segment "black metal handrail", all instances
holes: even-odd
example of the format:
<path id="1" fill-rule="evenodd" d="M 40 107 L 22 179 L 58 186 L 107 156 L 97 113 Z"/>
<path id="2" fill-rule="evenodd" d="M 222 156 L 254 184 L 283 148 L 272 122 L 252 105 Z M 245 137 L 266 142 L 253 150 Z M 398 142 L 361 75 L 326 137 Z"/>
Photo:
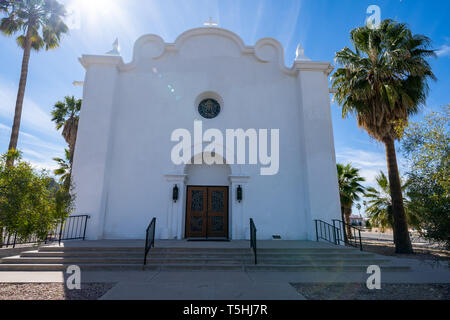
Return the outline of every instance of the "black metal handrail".
<path id="1" fill-rule="evenodd" d="M 257 242 L 256 238 L 257 230 L 255 225 L 253 219 L 250 219 L 250 245 L 252 250 L 253 248 L 255 265 L 257 264 Z"/>
<path id="2" fill-rule="evenodd" d="M 348 224 L 340 220 L 334 218 L 333 223 L 333 227 L 334 225 L 338 230 L 337 234 L 338 236 L 338 245 L 342 241 L 347 245 L 357 248 L 359 247 L 360 250 L 363 251 L 362 239 L 361 234 L 361 229 L 354 226 Z M 350 231 L 350 234 L 348 234 L 348 231 Z M 336 227 L 337 223 L 338 227 Z"/>
<path id="3" fill-rule="evenodd" d="M 144 268 L 147 262 L 147 256 L 149 252 L 152 247 L 154 248 L 155 239 L 156 219 L 157 218 L 153 218 L 146 231 L 146 241 L 145 245 L 144 264 Z"/>
<path id="4" fill-rule="evenodd" d="M 318 243 L 321 240 L 323 240 L 331 243 L 337 245 L 339 244 L 338 240 L 337 231 L 338 233 L 338 228 L 328 223 L 321 220 L 314 220 L 315 221 L 316 235 L 316 239 Z"/>
<path id="5" fill-rule="evenodd" d="M 36 235 L 32 235 L 27 238 L 23 239 L 18 236 L 17 233 L 11 233 L 5 228 L 2 234 L 3 238 L 0 244 L 7 248 L 11 245 L 14 249 L 16 245 L 33 244 L 56 242 L 61 243 L 61 241 L 76 240 L 85 240 L 86 236 L 87 222 L 90 217 L 89 215 L 76 215 L 74 216 L 70 216 L 63 221 L 56 224 L 48 233 L 45 238 L 40 237 Z"/>

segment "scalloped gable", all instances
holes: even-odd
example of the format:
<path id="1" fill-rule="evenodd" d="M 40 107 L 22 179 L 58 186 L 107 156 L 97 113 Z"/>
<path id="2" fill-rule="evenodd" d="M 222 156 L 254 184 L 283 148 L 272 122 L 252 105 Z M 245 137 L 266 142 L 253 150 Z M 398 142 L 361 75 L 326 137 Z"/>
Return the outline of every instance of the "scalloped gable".
<path id="1" fill-rule="evenodd" d="M 292 75 L 294 75 L 300 70 L 315 71 L 322 71 L 328 74 L 332 72 L 333 68 L 330 62 L 296 61 L 295 60 L 291 68 L 286 67 L 284 59 L 284 50 L 280 42 L 272 38 L 265 38 L 261 39 L 253 46 L 246 46 L 242 39 L 238 35 L 231 31 L 224 29 L 215 27 L 211 28 L 205 27 L 188 30 L 183 33 L 176 39 L 174 43 L 166 43 L 159 35 L 150 34 L 140 37 L 135 43 L 133 51 L 133 60 L 129 63 L 125 64 L 122 60 L 118 61 L 119 57 L 84 55 L 80 60 L 81 64 L 87 69 L 91 64 L 110 64 L 117 65 L 121 71 L 126 71 L 134 69 L 139 62 L 159 59 L 169 52 L 176 52 L 188 58 L 200 58 L 209 56 L 218 57 L 239 57 L 243 55 L 253 55 L 255 59 L 262 63 L 278 63 L 282 72 Z"/>

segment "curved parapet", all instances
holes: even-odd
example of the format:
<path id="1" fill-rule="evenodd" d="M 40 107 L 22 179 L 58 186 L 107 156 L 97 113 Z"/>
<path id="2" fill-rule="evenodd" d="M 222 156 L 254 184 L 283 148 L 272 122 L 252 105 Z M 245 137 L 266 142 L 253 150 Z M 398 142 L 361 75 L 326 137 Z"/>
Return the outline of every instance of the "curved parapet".
<path id="1" fill-rule="evenodd" d="M 297 61 L 290 68 L 286 67 L 284 59 L 284 49 L 280 42 L 272 38 L 265 38 L 261 39 L 253 46 L 247 46 L 241 38 L 235 33 L 225 29 L 214 27 L 203 27 L 189 30 L 178 36 L 174 43 L 166 43 L 159 35 L 150 34 L 140 37 L 135 43 L 133 53 L 133 59 L 130 63 L 116 62 L 119 57 L 115 57 L 115 64 L 119 66 L 120 71 L 128 71 L 134 69 L 141 62 L 157 60 L 163 58 L 166 54 L 173 53 L 179 53 L 188 58 L 200 58 L 210 56 L 214 56 L 218 58 L 223 58 L 230 57 L 234 58 L 251 55 L 261 63 L 275 63 L 279 65 L 281 71 L 288 74 L 294 75 L 300 70 L 320 70 L 328 74 L 334 69 L 329 62 Z M 111 57 L 105 55 L 103 59 L 94 59 L 90 56 L 83 56 L 80 61 L 86 69 L 90 63 L 98 63 L 102 60 L 106 62 L 112 62 Z"/>

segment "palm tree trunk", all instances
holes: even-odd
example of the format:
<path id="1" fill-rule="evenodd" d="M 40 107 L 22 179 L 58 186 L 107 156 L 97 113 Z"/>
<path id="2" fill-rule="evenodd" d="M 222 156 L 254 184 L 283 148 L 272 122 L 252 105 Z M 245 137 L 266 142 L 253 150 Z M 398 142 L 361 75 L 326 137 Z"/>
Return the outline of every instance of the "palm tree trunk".
<path id="1" fill-rule="evenodd" d="M 341 216 L 343 224 L 342 225 L 342 233 L 344 238 L 344 242 L 346 245 L 348 241 L 347 234 L 345 228 L 345 207 L 341 205 Z"/>
<path id="2" fill-rule="evenodd" d="M 73 164 L 74 153 L 75 147 L 75 143 L 74 143 L 69 146 L 69 150 L 70 154 L 69 161 L 70 168 L 69 169 L 69 177 L 67 182 L 67 186 L 69 192 L 70 191 L 71 185 L 72 172 Z M 75 138 L 76 140 L 76 137 Z"/>
<path id="3" fill-rule="evenodd" d="M 18 140 L 20 128 L 22 111 L 25 92 L 27 81 L 28 69 L 31 51 L 31 28 L 27 27 L 27 31 L 25 40 L 25 44 L 22 63 L 21 73 L 18 91 L 16 102 L 14 119 L 12 129 L 8 151 L 17 149 Z M 11 167 L 14 163 L 14 159 L 8 161 L 7 165 Z"/>
<path id="4" fill-rule="evenodd" d="M 391 196 L 392 200 L 392 212 L 394 220 L 394 240 L 396 249 L 396 253 L 403 253 L 408 254 L 413 253 L 412 245 L 411 244 L 403 201 L 402 191 L 396 156 L 395 143 L 393 138 L 389 137 L 384 140 L 386 148 L 387 165 L 388 169 Z"/>
<path id="5" fill-rule="evenodd" d="M 347 237 L 348 239 L 352 239 L 352 231 L 350 226 L 351 224 L 350 218 L 352 211 L 351 212 L 351 207 L 347 207 L 345 210 L 345 217 L 346 229 Z"/>

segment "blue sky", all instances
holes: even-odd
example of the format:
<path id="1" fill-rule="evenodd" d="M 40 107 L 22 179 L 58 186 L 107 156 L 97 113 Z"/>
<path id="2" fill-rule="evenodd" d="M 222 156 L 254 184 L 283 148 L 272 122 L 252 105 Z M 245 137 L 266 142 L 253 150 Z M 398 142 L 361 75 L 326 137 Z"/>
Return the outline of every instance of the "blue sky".
<path id="1" fill-rule="evenodd" d="M 274 37 L 284 45 L 286 65 L 291 66 L 295 57 L 295 50 L 299 42 L 305 49 L 306 55 L 313 60 L 333 61 L 334 53 L 349 44 L 349 31 L 355 27 L 363 25 L 367 16 L 366 9 L 372 4 L 380 6 L 382 19 L 392 18 L 409 24 L 414 33 L 424 34 L 431 37 L 440 57 L 431 62 L 439 81 L 431 84 L 431 90 L 426 109 L 435 110 L 450 102 L 450 27 L 448 21 L 450 13 L 450 1 L 392 0 L 388 1 L 342 0 L 153 0 L 66 0 L 61 1 L 78 12 L 80 17 L 69 35 L 64 36 L 59 49 L 47 52 L 33 53 L 31 58 L 19 147 L 24 152 L 24 158 L 39 168 L 54 168 L 53 156 L 62 156 L 66 144 L 50 121 L 50 111 L 55 102 L 68 95 L 82 96 L 82 89 L 71 84 L 75 80 L 84 80 L 84 70 L 77 60 L 83 54 L 103 54 L 111 49 L 111 44 L 117 36 L 120 41 L 124 61 L 130 62 L 134 41 L 143 34 L 152 33 L 162 36 L 166 42 L 173 42 L 177 36 L 188 29 L 199 27 L 211 17 L 222 27 L 237 33 L 247 45 L 254 45 L 259 38 Z M 371 184 L 374 177 L 381 169 L 386 170 L 386 165 L 383 146 L 369 138 L 366 133 L 358 129 L 354 119 L 343 120 L 340 115 L 340 108 L 332 103 L 333 121 L 337 161 L 350 162 L 362 169 L 363 174 Z M 7 149 L 17 89 L 22 53 L 16 45 L 15 39 L 0 35 L 0 149 L 2 153 Z"/>

